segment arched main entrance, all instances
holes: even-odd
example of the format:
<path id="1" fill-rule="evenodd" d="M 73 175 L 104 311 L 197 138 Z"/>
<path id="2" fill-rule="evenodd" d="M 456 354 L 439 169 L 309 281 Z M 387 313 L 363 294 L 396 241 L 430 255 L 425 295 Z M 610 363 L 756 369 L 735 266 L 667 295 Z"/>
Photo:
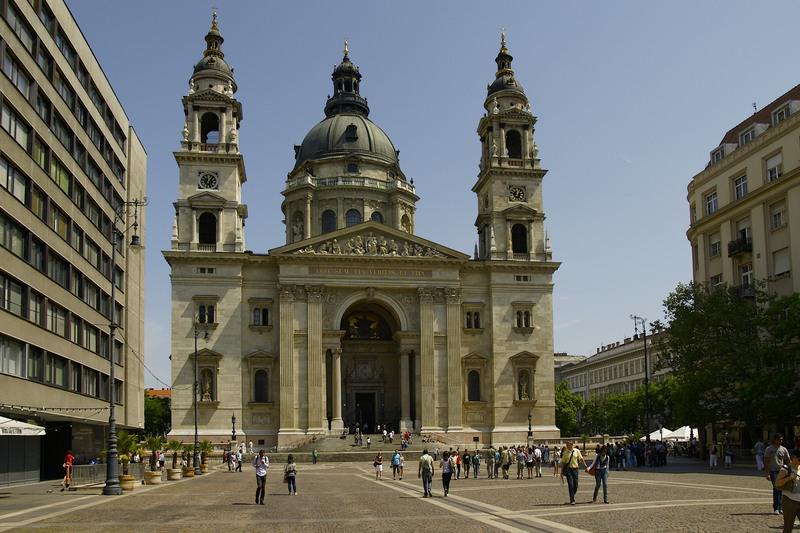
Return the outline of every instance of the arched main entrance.
<path id="1" fill-rule="evenodd" d="M 399 321 L 392 312 L 376 302 L 358 302 L 350 307 L 344 314 L 339 328 L 345 332 L 341 342 L 342 356 L 342 413 L 345 427 L 351 431 L 358 427 L 363 431 L 374 432 L 378 424 L 398 431 L 401 413 L 400 368 L 398 345 L 393 338 L 395 332 L 400 330 Z"/>

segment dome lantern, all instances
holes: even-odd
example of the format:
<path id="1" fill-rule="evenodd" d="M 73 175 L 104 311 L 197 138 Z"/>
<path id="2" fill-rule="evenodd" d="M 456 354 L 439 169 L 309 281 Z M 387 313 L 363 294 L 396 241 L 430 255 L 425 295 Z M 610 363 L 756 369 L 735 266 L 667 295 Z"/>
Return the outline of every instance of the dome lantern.
<path id="1" fill-rule="evenodd" d="M 366 100 L 360 96 L 360 82 L 362 77 L 357 66 L 352 63 L 349 57 L 349 49 L 348 40 L 344 41 L 343 60 L 335 67 L 331 77 L 333 84 L 333 95 L 326 101 L 325 112 L 327 117 L 342 113 L 354 113 L 369 116 L 369 108 Z"/>

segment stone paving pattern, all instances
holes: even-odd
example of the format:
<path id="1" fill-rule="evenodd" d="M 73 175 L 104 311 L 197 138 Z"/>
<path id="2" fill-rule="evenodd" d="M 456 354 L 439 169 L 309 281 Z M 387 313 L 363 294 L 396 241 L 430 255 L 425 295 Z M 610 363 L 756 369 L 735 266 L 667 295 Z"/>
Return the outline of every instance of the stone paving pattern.
<path id="1" fill-rule="evenodd" d="M 254 504 L 255 476 L 251 465 L 244 465 L 244 473 L 229 473 L 226 468 L 198 478 L 147 487 L 141 486 L 121 497 L 101 497 L 97 489 L 61 493 L 52 482 L 12 488 L 0 488 L 0 531 L 35 529 L 39 531 L 195 531 L 199 530 L 345 532 L 374 530 L 435 531 L 593 531 L 597 532 L 666 531 L 740 532 L 779 531 L 783 518 L 772 514 L 769 482 L 747 468 L 711 473 L 701 470 L 701 462 L 683 462 L 663 469 L 616 472 L 610 474 L 610 504 L 591 503 L 594 480 L 584 473 L 581 477 L 576 507 L 567 505 L 566 486 L 547 469 L 543 478 L 526 480 L 487 480 L 483 468 L 478 480 L 453 480 L 449 497 L 443 498 L 438 471 L 434 483 L 434 499 L 423 499 L 414 463 L 403 480 L 392 481 L 390 468 L 384 471 L 384 480 L 376 483 L 370 463 L 335 463 L 299 466 L 297 496 L 289 496 L 282 481 L 282 465 L 274 463 L 268 476 L 266 506 Z"/>

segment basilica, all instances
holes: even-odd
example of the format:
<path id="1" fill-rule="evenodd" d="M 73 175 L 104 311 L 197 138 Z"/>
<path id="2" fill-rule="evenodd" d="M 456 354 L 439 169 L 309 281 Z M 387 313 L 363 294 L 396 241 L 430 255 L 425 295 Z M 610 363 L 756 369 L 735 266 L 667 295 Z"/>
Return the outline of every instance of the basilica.
<path id="1" fill-rule="evenodd" d="M 555 421 L 552 310 L 553 273 L 557 270 L 545 231 L 541 183 L 546 172 L 541 167 L 533 131 L 536 120 L 521 83 L 516 79 L 504 34 L 478 125 L 480 170 L 474 183 L 477 243 L 473 257 L 422 237 L 415 223 L 417 193 L 399 165 L 397 149 L 384 131 L 369 118 L 370 108 L 362 93 L 362 73 L 352 61 L 347 45 L 332 75 L 332 94 L 325 103 L 324 116 L 298 145 L 284 185 L 282 207 L 286 244 L 263 253 L 245 248 L 245 224 L 249 210 L 242 197 L 246 178 L 244 156 L 239 150 L 239 131 L 243 115 L 233 71 L 222 51 L 223 40 L 215 14 L 201 60 L 195 64 L 188 92 L 182 99 L 186 118 L 179 150 L 174 153 L 180 174 L 170 250 L 162 252 L 171 269 L 172 313 L 172 438 L 189 440 L 197 416 L 200 438 L 218 442 L 234 438 L 287 450 L 324 435 L 337 435 L 357 427 L 371 431 L 378 425 L 434 436 L 449 444 L 525 442 L 530 425 L 536 441 L 559 438 Z"/>

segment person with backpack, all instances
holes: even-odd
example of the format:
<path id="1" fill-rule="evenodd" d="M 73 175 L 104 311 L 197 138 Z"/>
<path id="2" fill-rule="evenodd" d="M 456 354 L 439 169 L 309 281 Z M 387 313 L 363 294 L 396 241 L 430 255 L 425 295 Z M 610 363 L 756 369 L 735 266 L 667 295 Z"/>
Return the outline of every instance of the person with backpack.
<path id="1" fill-rule="evenodd" d="M 775 487 L 781 489 L 782 493 L 782 505 L 784 524 L 783 529 L 783 533 L 791 533 L 795 523 L 796 518 L 800 517 L 800 449 L 796 448 L 791 451 L 789 465 L 784 465 L 779 472 L 775 481 Z"/>
<path id="2" fill-rule="evenodd" d="M 396 450 L 393 455 L 391 459 L 391 463 L 393 478 L 394 481 L 400 470 L 400 451 Z"/>
<path id="3" fill-rule="evenodd" d="M 255 496 L 256 504 L 264 505 L 265 489 L 266 476 L 269 465 L 269 460 L 262 448 L 252 462 L 256 470 L 257 482 L 257 488 Z"/>
<path id="4" fill-rule="evenodd" d="M 434 472 L 434 462 L 432 457 L 428 454 L 428 450 L 424 449 L 422 455 L 419 460 L 418 473 L 418 478 L 422 479 L 424 493 L 423 497 L 432 497 L 432 480 Z"/>
<path id="5" fill-rule="evenodd" d="M 461 460 L 464 470 L 464 479 L 468 480 L 470 476 L 471 464 L 471 457 L 468 451 L 469 450 L 465 450 L 462 456 Z"/>
<path id="6" fill-rule="evenodd" d="M 287 459 L 287 463 L 284 468 L 284 479 L 287 484 L 290 495 L 297 495 L 296 484 L 296 478 L 297 468 L 294 459 L 293 454 L 289 454 Z"/>

